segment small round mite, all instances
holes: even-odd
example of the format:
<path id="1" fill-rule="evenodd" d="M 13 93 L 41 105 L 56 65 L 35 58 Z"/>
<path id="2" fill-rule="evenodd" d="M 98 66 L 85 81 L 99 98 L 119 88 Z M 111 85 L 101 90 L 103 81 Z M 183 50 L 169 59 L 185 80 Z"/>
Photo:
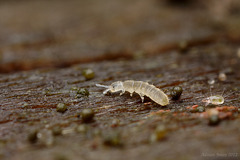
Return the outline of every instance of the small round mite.
<path id="1" fill-rule="evenodd" d="M 116 147 L 121 147 L 123 145 L 120 132 L 116 131 L 112 131 L 106 134 L 104 134 L 103 139 L 103 144 L 107 146 Z"/>
<path id="2" fill-rule="evenodd" d="M 173 100 L 178 100 L 180 97 L 183 91 L 182 87 L 178 86 L 174 87 L 173 87 L 170 93 L 170 95 L 171 95 Z"/>
<path id="3" fill-rule="evenodd" d="M 83 77 L 84 76 L 86 80 L 90 80 L 93 79 L 95 75 L 93 70 L 91 69 L 84 69 L 82 72 Z"/>
<path id="4" fill-rule="evenodd" d="M 59 112 L 64 113 L 67 109 L 67 108 L 66 104 L 62 103 L 59 103 L 56 108 L 57 112 Z"/>
<path id="5" fill-rule="evenodd" d="M 205 106 L 207 106 L 209 104 L 217 105 L 222 104 L 224 103 L 224 99 L 223 96 L 219 95 L 214 95 L 216 96 L 211 96 L 203 99 L 202 102 L 205 102 Z"/>
<path id="6" fill-rule="evenodd" d="M 91 109 L 83 109 L 81 113 L 81 118 L 83 122 L 84 123 L 88 123 L 93 121 L 94 115 L 94 111 Z"/>
<path id="7" fill-rule="evenodd" d="M 215 105 L 219 105 L 224 103 L 225 102 L 225 98 L 233 94 L 234 93 L 236 92 L 231 92 L 227 95 L 223 96 L 224 92 L 224 89 L 221 95 L 212 95 L 211 90 L 211 89 L 210 87 L 210 92 L 211 96 L 203 99 L 202 102 L 204 102 L 206 107 L 208 105 L 210 104 Z"/>

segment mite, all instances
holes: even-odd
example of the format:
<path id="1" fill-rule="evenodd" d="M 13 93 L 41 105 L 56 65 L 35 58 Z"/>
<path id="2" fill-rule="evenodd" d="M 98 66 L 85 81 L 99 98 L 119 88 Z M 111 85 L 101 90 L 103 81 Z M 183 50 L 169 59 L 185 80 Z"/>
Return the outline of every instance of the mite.
<path id="1" fill-rule="evenodd" d="M 129 92 L 132 97 L 133 92 L 135 92 L 140 95 L 143 103 L 144 99 L 144 96 L 146 96 L 153 100 L 155 102 L 162 106 L 165 106 L 169 104 L 169 100 L 168 97 L 161 89 L 157 88 L 153 85 L 151 85 L 146 82 L 130 80 L 128 80 L 123 82 L 119 81 L 113 83 L 109 86 L 102 85 L 98 84 L 95 86 L 107 88 L 106 89 L 103 93 L 104 94 L 105 94 L 110 91 L 111 93 L 121 91 L 120 95 L 121 95 L 125 93 L 125 91 Z"/>
<path id="2" fill-rule="evenodd" d="M 211 96 L 203 99 L 202 102 L 206 103 L 205 104 L 206 107 L 209 103 L 210 104 L 217 105 L 225 103 L 224 102 L 224 97 L 221 95 L 213 95 L 215 96 Z"/>
<path id="3" fill-rule="evenodd" d="M 230 94 L 223 96 L 224 93 L 224 89 L 221 95 L 212 95 L 211 89 L 210 87 L 210 92 L 211 96 L 203 99 L 202 102 L 206 103 L 205 104 L 206 107 L 208 104 L 219 105 L 224 103 L 225 102 L 225 98 L 233 94 L 235 92 L 231 92 Z"/>

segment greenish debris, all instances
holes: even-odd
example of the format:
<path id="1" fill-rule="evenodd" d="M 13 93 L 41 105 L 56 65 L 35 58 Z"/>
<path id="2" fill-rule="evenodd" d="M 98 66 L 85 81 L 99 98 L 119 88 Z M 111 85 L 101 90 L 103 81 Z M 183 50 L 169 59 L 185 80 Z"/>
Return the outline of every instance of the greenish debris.
<path id="1" fill-rule="evenodd" d="M 43 94 L 47 96 L 52 95 L 53 90 L 48 88 L 47 88 L 43 91 L 42 92 Z"/>
<path id="2" fill-rule="evenodd" d="M 120 133 L 116 131 L 112 131 L 112 132 L 105 134 L 103 138 L 103 144 L 107 146 L 118 147 L 122 146 L 122 142 Z"/>
<path id="3" fill-rule="evenodd" d="M 72 87 L 71 86 L 70 92 L 75 93 L 76 94 L 76 98 L 80 98 L 85 96 L 89 96 L 89 91 L 85 88 L 74 87 L 76 86 Z"/>
<path id="4" fill-rule="evenodd" d="M 57 154 L 56 156 L 55 154 L 54 160 L 69 160 L 67 157 L 67 156 L 61 154 Z"/>
<path id="5" fill-rule="evenodd" d="M 77 91 L 79 88 L 75 86 L 74 86 L 70 88 L 70 91 Z"/>
<path id="6" fill-rule="evenodd" d="M 90 80 L 94 78 L 95 74 L 93 70 L 91 69 L 84 69 L 82 72 L 82 74 L 85 78 L 86 80 Z"/>
<path id="7" fill-rule="evenodd" d="M 0 149 L 4 148 L 5 146 L 6 148 L 7 140 L 0 139 Z M 0 152 L 0 160 L 1 158 L 1 150 Z"/>
<path id="8" fill-rule="evenodd" d="M 163 76 L 163 74 L 157 74 L 156 77 L 158 78 L 162 78 Z"/>
<path id="9" fill-rule="evenodd" d="M 89 91 L 88 90 L 84 88 L 81 88 L 77 90 L 76 95 L 77 93 L 76 97 L 79 98 L 86 96 L 89 96 Z"/>
<path id="10" fill-rule="evenodd" d="M 178 44 L 179 48 L 179 51 L 182 53 L 187 53 L 185 52 L 189 49 L 189 45 L 188 41 L 184 41 L 186 40 L 179 42 L 179 46 Z"/>
<path id="11" fill-rule="evenodd" d="M 150 138 L 150 142 L 153 143 L 159 141 L 160 141 L 166 138 L 167 133 L 167 129 L 166 129 L 165 125 L 158 125 L 154 131 L 151 135 Z"/>
<path id="12" fill-rule="evenodd" d="M 62 103 L 59 103 L 56 108 L 57 112 L 59 112 L 64 113 L 67 109 L 67 108 L 66 104 Z"/>
<path id="13" fill-rule="evenodd" d="M 91 109 L 83 109 L 81 113 L 81 119 L 83 123 L 88 123 L 93 121 L 94 115 L 95 115 L 93 110 Z"/>
<path id="14" fill-rule="evenodd" d="M 133 58 L 137 60 L 138 60 L 142 59 L 146 57 L 146 52 L 142 50 L 140 50 L 135 52 L 134 51 Z"/>

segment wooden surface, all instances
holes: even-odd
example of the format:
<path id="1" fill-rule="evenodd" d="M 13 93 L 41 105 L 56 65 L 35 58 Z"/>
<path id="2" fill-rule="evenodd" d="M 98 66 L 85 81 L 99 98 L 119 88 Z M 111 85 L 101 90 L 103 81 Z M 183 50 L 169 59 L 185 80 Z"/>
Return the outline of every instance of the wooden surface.
<path id="1" fill-rule="evenodd" d="M 225 158 L 240 159 L 240 154 L 239 150 L 240 134 L 239 126 L 240 118 L 240 73 L 239 69 L 240 63 L 239 51 L 240 34 L 239 30 L 240 26 L 239 2 L 232 0 L 233 5 L 229 4 L 222 5 L 213 0 L 208 4 L 197 1 L 182 1 L 181 5 L 172 1 L 143 0 L 121 1 L 102 0 L 98 1 L 28 1 L 4 1 L 0 2 L 0 102 L 0 159 L 40 159 L 103 159 L 137 159 L 212 159 Z M 137 80 L 148 82 L 163 90 L 168 94 L 174 86 L 180 86 L 184 89 L 180 100 L 171 100 L 168 106 L 163 107 L 155 103 L 148 98 L 142 103 L 140 97 L 136 94 L 132 97 L 127 93 L 121 96 L 117 93 L 102 95 L 103 89 L 95 86 L 97 83 L 109 85 L 114 81 Z M 203 99 L 212 95 L 223 94 L 225 98 L 224 104 L 204 106 Z M 79 113 L 89 107 L 95 112 L 94 121 L 85 125 Z M 156 132 L 157 126 L 165 126 L 164 137 L 158 141 L 150 139 Z M 209 125 L 210 117 L 209 110 L 218 112 L 219 124 Z M 95 76 L 87 81 L 81 71 L 86 68 L 94 70 Z M 56 112 L 56 108 L 59 103 L 67 104 L 67 111 L 63 113 Z M 89 97 L 77 94 L 80 87 L 89 90 Z M 220 72 L 226 74 L 226 80 L 222 81 L 219 77 Z M 53 135 L 57 127 L 61 132 L 60 136 Z M 199 112 L 196 105 L 204 107 L 205 111 Z M 36 131 L 35 144 L 30 138 Z M 116 140 L 112 143 L 106 142 L 109 137 Z M 87 129 L 84 133 L 80 131 L 79 126 Z M 210 84 L 214 79 L 215 83 Z"/>

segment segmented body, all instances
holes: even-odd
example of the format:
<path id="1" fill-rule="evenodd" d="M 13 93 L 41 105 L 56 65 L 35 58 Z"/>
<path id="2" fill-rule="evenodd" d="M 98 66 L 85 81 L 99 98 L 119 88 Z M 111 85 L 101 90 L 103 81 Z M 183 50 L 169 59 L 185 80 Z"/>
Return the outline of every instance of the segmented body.
<path id="1" fill-rule="evenodd" d="M 140 96 L 143 102 L 144 98 L 144 96 L 146 96 L 153 100 L 155 102 L 163 106 L 167 105 L 169 104 L 169 100 L 167 95 L 161 90 L 153 85 L 151 85 L 146 82 L 130 80 L 128 80 L 123 82 L 119 81 L 113 83 L 109 86 L 99 85 L 101 84 L 96 84 L 96 86 L 108 88 L 102 93 L 106 94 L 108 91 L 112 92 L 116 92 L 121 91 L 120 95 L 121 95 L 126 92 L 125 91 L 129 92 L 131 96 L 135 92 L 140 95 Z"/>

